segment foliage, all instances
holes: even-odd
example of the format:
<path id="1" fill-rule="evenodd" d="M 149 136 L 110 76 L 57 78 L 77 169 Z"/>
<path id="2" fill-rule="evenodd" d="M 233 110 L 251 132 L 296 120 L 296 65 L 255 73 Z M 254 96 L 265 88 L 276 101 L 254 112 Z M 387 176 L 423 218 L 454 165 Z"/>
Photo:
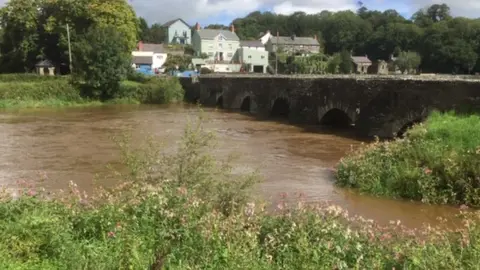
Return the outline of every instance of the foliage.
<path id="1" fill-rule="evenodd" d="M 233 20 L 237 34 L 241 40 L 258 39 L 259 34 L 270 30 L 274 32 L 278 31 L 281 36 L 290 36 L 294 34 L 299 37 L 312 37 L 317 34 L 326 54 L 331 55 L 345 50 L 350 51 L 355 55 L 367 55 L 372 60 L 383 60 L 388 61 L 392 55 L 397 55 L 402 51 L 414 51 L 419 53 L 422 59 L 420 68 L 426 72 L 449 73 L 463 73 L 480 72 L 480 63 L 479 59 L 480 47 L 480 20 L 459 17 L 455 18 L 451 16 L 449 7 L 444 4 L 435 4 L 416 13 L 411 20 L 404 18 L 396 10 L 388 10 L 382 11 L 370 10 L 363 5 L 356 14 L 350 11 L 333 12 L 325 11 L 314 14 L 307 14 L 303 12 L 295 12 L 290 15 L 275 14 L 271 12 L 252 12 L 245 17 Z"/>
<path id="2" fill-rule="evenodd" d="M 77 88 L 70 84 L 69 80 L 66 78 L 58 78 L 47 76 L 38 76 L 38 77 L 26 75 L 26 76 L 15 75 L 9 76 L 5 74 L 0 76 L 0 100 L 35 100 L 56 99 L 64 101 L 81 101 L 80 93 Z M 16 78 L 21 78 L 21 81 L 15 81 Z M 1 79 L 6 78 L 6 81 Z"/>
<path id="3" fill-rule="evenodd" d="M 351 56 L 351 53 L 345 50 L 341 52 L 339 56 L 339 72 L 343 74 L 348 74 L 352 73 L 353 69 L 353 64 Z"/>
<path id="4" fill-rule="evenodd" d="M 126 0 L 105 1 L 101 0 L 80 0 L 76 1 L 64 0 L 11 0 L 1 10 L 1 24 L 3 31 L 2 43 L 0 47 L 2 58 L 2 63 L 0 67 L 4 72 L 18 72 L 31 71 L 38 60 L 43 59 L 48 59 L 58 66 L 62 73 L 68 72 L 68 58 L 67 25 L 70 25 L 71 42 L 78 42 L 91 27 L 102 27 L 111 26 L 124 35 L 125 46 L 130 50 L 136 45 L 138 26 L 138 21 L 132 8 Z"/>
<path id="5" fill-rule="evenodd" d="M 477 131 L 480 127 L 480 117 L 476 115 L 466 117 L 449 114 L 434 113 L 430 116 L 425 124 L 416 126 L 408 132 L 405 139 L 398 139 L 392 142 L 377 142 L 341 160 L 337 174 L 338 178 L 337 183 L 342 186 L 356 188 L 363 192 L 377 195 L 417 200 L 429 203 L 454 204 L 463 204 L 475 206 L 480 206 L 480 188 L 478 184 L 480 172 L 480 136 Z"/>
<path id="6" fill-rule="evenodd" d="M 113 189 L 100 189 L 92 196 L 83 195 L 72 183 L 70 193 L 47 198 L 45 194 L 25 185 L 18 190 L 19 196 L 15 199 L 6 194 L 0 199 L 0 266 L 4 269 L 228 269 L 468 269 L 477 267 L 479 256 L 480 231 L 477 214 L 464 215 L 465 224 L 458 231 L 442 230 L 430 227 L 424 230 L 408 230 L 396 221 L 391 226 L 382 226 L 361 218 L 353 218 L 336 206 L 305 205 L 300 201 L 297 206 L 288 206 L 286 196 L 282 197 L 273 214 L 267 212 L 264 204 L 256 203 L 248 196 L 251 187 L 259 179 L 254 175 L 239 175 L 234 173 L 228 161 L 220 162 L 214 159 L 210 151 L 214 145 L 212 139 L 213 134 L 205 130 L 199 122 L 193 122 L 186 128 L 183 138 L 174 151 L 161 148 L 151 140 L 143 146 L 132 148 L 127 137 L 117 138 L 124 162 L 128 169 L 126 173 L 115 172 L 115 177 L 124 181 Z"/>
<path id="7" fill-rule="evenodd" d="M 112 98 L 119 89 L 120 81 L 125 78 L 127 72 L 130 68 L 131 56 L 125 42 L 125 36 L 114 27 L 108 26 L 106 27 L 92 28 L 80 42 L 75 43 L 75 59 L 74 74 L 77 80 L 84 82 L 84 86 L 87 90 L 85 94 L 90 97 L 97 98 L 104 100 Z"/>
<path id="8" fill-rule="evenodd" d="M 209 74 L 214 72 L 210 69 L 206 67 L 202 67 L 200 70 L 200 74 Z"/>
<path id="9" fill-rule="evenodd" d="M 178 102 L 183 100 L 184 94 L 184 90 L 176 77 L 151 77 L 149 78 L 145 78 L 139 79 L 144 82 L 132 81 L 123 81 L 120 85 L 120 90 L 112 97 L 117 100 L 126 99 L 132 101 L 137 101 L 141 103 L 154 104 L 161 104 Z"/>
<path id="10" fill-rule="evenodd" d="M 327 70 L 327 63 L 328 57 L 322 54 L 313 54 L 315 55 L 303 56 L 295 56 L 292 61 L 287 68 L 287 72 L 291 73 L 310 74 L 325 74 Z"/>
<path id="11" fill-rule="evenodd" d="M 395 66 L 399 68 L 402 73 L 414 71 L 418 68 L 421 62 L 421 58 L 419 54 L 415 52 L 401 52 L 398 56 L 396 60 L 394 62 Z"/>
<path id="12" fill-rule="evenodd" d="M 176 70 L 178 66 L 178 70 L 183 71 L 188 69 L 188 68 L 192 63 L 192 58 L 190 55 L 186 55 L 168 54 L 167 59 L 164 65 L 164 66 L 167 71 L 172 70 Z"/>

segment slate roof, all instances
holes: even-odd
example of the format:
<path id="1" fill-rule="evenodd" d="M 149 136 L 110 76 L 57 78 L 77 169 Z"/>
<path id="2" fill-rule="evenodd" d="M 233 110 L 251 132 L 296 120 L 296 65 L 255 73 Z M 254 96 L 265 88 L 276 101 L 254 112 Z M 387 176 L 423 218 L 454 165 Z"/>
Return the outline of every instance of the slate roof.
<path id="1" fill-rule="evenodd" d="M 54 67 L 54 66 L 50 60 L 43 60 L 39 62 L 34 66 L 39 67 Z"/>
<path id="2" fill-rule="evenodd" d="M 247 41 L 240 41 L 240 47 L 264 47 L 264 46 L 260 40 L 251 40 Z"/>
<path id="3" fill-rule="evenodd" d="M 315 39 L 310 37 L 299 37 L 283 36 L 272 36 L 271 39 L 272 44 L 289 45 L 304 45 L 315 46 L 319 46 L 319 42 Z M 277 40 L 278 38 L 278 42 L 277 44 Z"/>
<path id="4" fill-rule="evenodd" d="M 132 62 L 135 64 L 150 64 L 150 66 L 153 62 L 153 60 L 151 56 L 133 56 L 132 58 Z"/>
<path id="5" fill-rule="evenodd" d="M 370 64 L 372 63 L 371 60 L 369 60 L 367 56 L 353 56 L 351 57 L 353 62 L 356 63 L 366 63 Z"/>
<path id="6" fill-rule="evenodd" d="M 155 53 L 163 53 L 165 50 L 163 44 L 144 43 L 143 43 L 143 49 L 140 51 L 153 51 Z"/>
<path id="7" fill-rule="evenodd" d="M 212 29 L 199 29 L 201 30 L 197 30 L 197 32 L 199 35 L 201 39 L 211 39 L 213 40 L 217 35 L 221 34 L 228 40 L 239 41 L 237 34 L 228 30 Z"/>
<path id="8" fill-rule="evenodd" d="M 180 21 L 190 28 L 192 28 L 191 26 L 182 19 L 180 18 L 176 18 L 178 19 L 174 19 L 167 22 L 162 25 L 164 27 L 168 27 L 175 23 L 175 22 Z"/>

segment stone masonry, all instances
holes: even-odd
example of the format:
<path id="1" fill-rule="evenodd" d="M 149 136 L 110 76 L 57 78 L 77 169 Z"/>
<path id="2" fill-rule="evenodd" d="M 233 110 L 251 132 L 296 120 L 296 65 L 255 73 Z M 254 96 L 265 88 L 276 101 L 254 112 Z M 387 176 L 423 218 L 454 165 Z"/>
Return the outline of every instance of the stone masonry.
<path id="1" fill-rule="evenodd" d="M 480 77 L 468 76 L 427 76 L 331 75 L 315 76 L 301 75 L 297 76 L 275 75 L 225 74 L 210 74 L 200 76 L 196 82 L 192 82 L 190 78 L 182 78 L 182 83 L 186 91 L 188 100 L 197 100 L 201 103 L 208 106 L 220 105 L 226 109 L 245 109 L 261 117 L 270 117 L 277 103 L 282 102 L 287 105 L 286 112 L 290 121 L 294 123 L 317 124 L 321 123 L 328 118 L 330 123 L 349 119 L 361 135 L 385 137 L 392 137 L 410 124 L 422 121 L 434 110 L 445 111 L 480 111 Z"/>

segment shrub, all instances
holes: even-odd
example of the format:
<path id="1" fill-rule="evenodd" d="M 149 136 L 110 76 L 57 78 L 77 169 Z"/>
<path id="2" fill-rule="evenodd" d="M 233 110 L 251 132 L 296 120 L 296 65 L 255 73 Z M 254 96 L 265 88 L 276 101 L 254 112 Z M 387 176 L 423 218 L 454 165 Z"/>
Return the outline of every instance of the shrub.
<path id="1" fill-rule="evenodd" d="M 0 82 L 0 99 L 6 100 L 10 99 L 15 100 L 36 100 L 57 99 L 63 101 L 80 101 L 81 99 L 79 90 L 71 84 L 67 78 L 61 78 L 49 77 L 52 79 L 42 79 L 31 76 L 31 80 L 21 81 L 15 81 L 15 79 L 24 77 L 23 75 L 16 77 L 18 76 L 7 76 L 13 80 L 5 82 Z"/>
<path id="2" fill-rule="evenodd" d="M 115 139 L 121 148 L 124 164 L 130 169 L 125 173 L 115 172 L 115 177 L 124 181 L 116 188 L 98 191 L 95 196 L 87 197 L 81 194 L 72 183 L 69 195 L 47 198 L 27 187 L 20 189 L 20 196 L 14 199 L 9 196 L 0 196 L 0 265 L 2 269 L 383 269 L 472 269 L 478 265 L 480 236 L 477 214 L 465 215 L 466 225 L 457 231 L 441 230 L 437 228 L 415 231 L 406 229 L 398 223 L 383 227 L 371 221 L 350 217 L 338 207 L 317 205 L 291 207 L 280 201 L 275 214 L 265 212 L 263 205 L 255 205 L 249 195 L 250 189 L 257 179 L 255 175 L 235 175 L 229 162 L 215 161 L 210 151 L 214 148 L 213 134 L 205 130 L 200 122 L 192 122 L 185 130 L 184 135 L 176 150 L 167 149 L 163 152 L 153 140 L 140 147 L 133 148 L 127 136 Z"/>
<path id="3" fill-rule="evenodd" d="M 200 70 L 200 74 L 209 74 L 214 72 L 210 69 L 205 67 L 202 67 Z"/>
<path id="4" fill-rule="evenodd" d="M 43 81 L 62 80 L 67 80 L 71 77 L 69 76 L 42 76 L 35 73 L 13 73 L 9 74 L 0 74 L 0 83 L 7 82 L 32 82 Z"/>
<path id="5" fill-rule="evenodd" d="M 154 103 L 159 104 L 183 101 L 184 91 L 177 77 L 151 77 L 146 82 L 142 83 L 131 81 L 122 81 L 119 92 L 113 98 L 121 99 L 125 98 L 130 99 L 135 99 L 142 103 Z"/>
<path id="6" fill-rule="evenodd" d="M 337 183 L 342 186 L 356 188 L 363 192 L 378 195 L 417 200 L 430 203 L 451 204 L 465 204 L 480 207 L 480 135 L 478 131 L 480 127 L 480 117 L 475 115 L 466 117 L 462 116 L 456 116 L 451 113 L 445 114 L 433 113 L 424 124 L 416 126 L 408 132 L 405 139 L 398 139 L 392 142 L 377 142 L 342 159 L 338 167 L 337 178 Z"/>

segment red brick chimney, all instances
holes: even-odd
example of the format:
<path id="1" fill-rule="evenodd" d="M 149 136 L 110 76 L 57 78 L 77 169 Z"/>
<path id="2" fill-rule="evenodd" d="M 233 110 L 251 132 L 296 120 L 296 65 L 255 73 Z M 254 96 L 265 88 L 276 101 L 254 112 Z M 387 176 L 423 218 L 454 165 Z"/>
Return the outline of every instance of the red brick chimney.
<path id="1" fill-rule="evenodd" d="M 137 47 L 138 51 L 143 51 L 143 41 L 139 41 Z"/>
<path id="2" fill-rule="evenodd" d="M 200 30 L 200 24 L 197 22 L 195 26 L 196 31 L 197 30 Z"/>
<path id="3" fill-rule="evenodd" d="M 231 32 L 235 33 L 233 32 L 235 32 L 235 28 L 233 24 L 232 23 L 230 28 Z"/>

